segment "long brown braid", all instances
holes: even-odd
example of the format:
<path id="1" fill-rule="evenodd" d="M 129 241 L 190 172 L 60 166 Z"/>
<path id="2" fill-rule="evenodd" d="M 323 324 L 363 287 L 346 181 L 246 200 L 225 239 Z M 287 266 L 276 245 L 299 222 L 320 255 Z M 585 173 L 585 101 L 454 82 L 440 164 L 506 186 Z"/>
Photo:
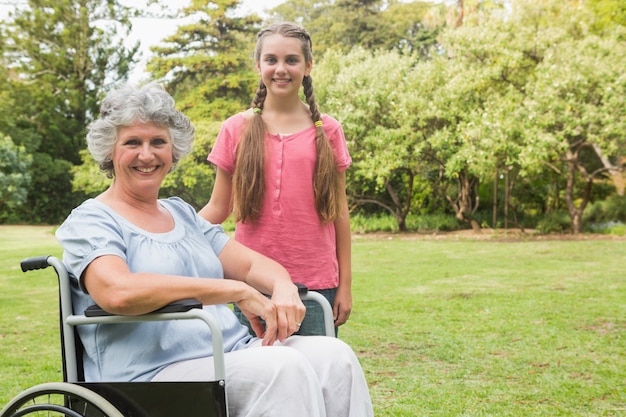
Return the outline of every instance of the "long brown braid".
<path id="1" fill-rule="evenodd" d="M 260 214 L 263 203 L 265 185 L 264 176 L 264 147 L 265 125 L 260 114 L 267 94 L 265 85 L 261 79 L 252 102 L 253 115 L 250 119 L 237 148 L 236 164 L 233 176 L 233 201 L 235 217 L 238 221 L 256 221 Z M 332 222 L 341 215 L 343 186 L 332 148 L 320 122 L 316 127 L 316 162 L 313 186 L 316 210 L 323 223 Z M 263 40 L 266 36 L 274 34 L 296 38 L 301 41 L 303 53 L 307 63 L 312 61 L 312 44 L 310 36 L 305 29 L 293 23 L 275 23 L 257 34 L 257 43 L 254 54 L 255 60 L 259 63 Z M 321 121 L 321 114 L 316 103 L 311 76 L 305 76 L 303 80 L 303 89 L 313 122 Z"/>
<path id="2" fill-rule="evenodd" d="M 253 222 L 258 219 L 263 203 L 265 185 L 264 170 L 264 164 L 265 146 L 264 142 L 265 126 L 260 112 L 255 111 L 248 124 L 237 147 L 235 168 L 233 176 L 233 209 L 236 221 L 244 221 L 249 220 Z M 252 109 L 262 109 L 267 92 L 265 84 L 260 80 L 259 85 L 252 103 Z"/>

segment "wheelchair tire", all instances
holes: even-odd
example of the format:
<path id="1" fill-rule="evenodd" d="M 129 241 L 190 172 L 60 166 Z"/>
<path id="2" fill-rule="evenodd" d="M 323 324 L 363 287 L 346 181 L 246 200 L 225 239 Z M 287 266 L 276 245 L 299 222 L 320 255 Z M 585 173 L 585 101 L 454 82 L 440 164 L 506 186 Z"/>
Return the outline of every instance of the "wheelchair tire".
<path id="1" fill-rule="evenodd" d="M 0 412 L 0 417 L 8 417 L 37 416 L 44 415 L 52 417 L 124 417 L 110 402 L 98 394 L 82 386 L 69 383 L 44 383 L 30 388 L 22 392 L 10 401 Z"/>

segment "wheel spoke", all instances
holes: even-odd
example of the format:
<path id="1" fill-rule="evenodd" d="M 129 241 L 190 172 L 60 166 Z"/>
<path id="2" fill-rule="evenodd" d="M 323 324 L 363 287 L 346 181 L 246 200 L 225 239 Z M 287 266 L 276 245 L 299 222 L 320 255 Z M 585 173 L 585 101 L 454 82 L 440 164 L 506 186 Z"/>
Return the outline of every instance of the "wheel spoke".
<path id="1" fill-rule="evenodd" d="M 0 417 L 96 417 L 124 417 L 109 401 L 96 393 L 79 385 L 64 383 L 48 383 L 36 386 L 26 390 L 12 400 L 1 413 Z"/>

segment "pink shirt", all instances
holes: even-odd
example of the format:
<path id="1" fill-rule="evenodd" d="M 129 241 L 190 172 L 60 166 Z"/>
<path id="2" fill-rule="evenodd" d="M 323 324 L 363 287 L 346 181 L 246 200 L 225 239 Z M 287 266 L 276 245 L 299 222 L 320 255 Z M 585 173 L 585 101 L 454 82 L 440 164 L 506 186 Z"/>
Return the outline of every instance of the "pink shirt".
<path id="1" fill-rule="evenodd" d="M 338 267 L 334 223 L 322 225 L 314 205 L 313 184 L 316 157 L 315 144 L 315 127 L 312 126 L 298 133 L 282 135 L 266 133 L 265 178 L 265 196 L 261 215 L 255 223 L 236 223 L 235 240 L 277 261 L 287 269 L 294 282 L 304 284 L 314 290 L 334 288 L 338 286 Z M 229 118 L 223 123 L 215 144 L 208 157 L 209 161 L 232 175 L 234 171 L 236 150 L 241 134 L 247 122 L 244 115 L 240 113 Z M 341 125 L 329 115 L 322 115 L 323 126 L 333 148 L 338 167 L 341 172 L 345 171 L 352 162 Z"/>

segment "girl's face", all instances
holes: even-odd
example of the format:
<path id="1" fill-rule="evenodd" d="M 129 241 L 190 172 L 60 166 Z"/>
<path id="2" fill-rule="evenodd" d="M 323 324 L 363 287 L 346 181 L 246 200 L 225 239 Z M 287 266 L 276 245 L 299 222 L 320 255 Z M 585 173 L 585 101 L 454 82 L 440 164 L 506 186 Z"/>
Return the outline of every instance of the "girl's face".
<path id="1" fill-rule="evenodd" d="M 163 180 L 172 167 L 173 161 L 173 151 L 168 128 L 149 123 L 138 122 L 132 125 L 118 128 L 116 141 L 113 151 L 112 160 L 114 165 L 115 179 L 116 184 L 125 188 L 127 192 L 134 194 L 151 193 L 158 192 Z"/>
<path id="2" fill-rule="evenodd" d="M 312 62 L 306 62 L 302 49 L 301 41 L 298 39 L 275 34 L 264 37 L 259 60 L 256 64 L 257 69 L 268 91 L 268 94 L 272 94 L 282 96 L 297 96 L 304 77 L 310 74 L 312 66 Z"/>

